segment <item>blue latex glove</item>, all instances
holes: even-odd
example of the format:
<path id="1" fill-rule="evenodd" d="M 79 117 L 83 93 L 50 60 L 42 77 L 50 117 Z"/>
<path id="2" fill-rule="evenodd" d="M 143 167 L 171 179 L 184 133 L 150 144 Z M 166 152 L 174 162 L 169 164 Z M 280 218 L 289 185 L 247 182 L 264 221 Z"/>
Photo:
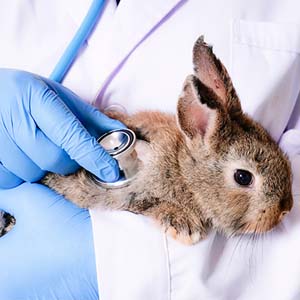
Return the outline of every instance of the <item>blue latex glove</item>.
<path id="1" fill-rule="evenodd" d="M 98 294 L 91 222 L 89 212 L 74 205 L 44 186 L 37 184 L 25 183 L 13 189 L 0 190 L 0 207 L 16 217 L 16 224 L 12 230 L 0 238 L 0 300 L 84 300 L 99 299 Z"/>
<path id="2" fill-rule="evenodd" d="M 79 164 L 103 180 L 111 182 L 118 180 L 119 172 L 117 162 L 107 154 L 97 142 L 95 138 L 110 130 L 125 127 L 122 123 L 107 117 L 91 106 L 81 101 L 79 97 L 58 83 L 27 72 L 7 69 L 0 69 L 0 140 L 1 144 L 0 151 L 0 188 L 7 188 L 15 187 L 24 181 L 34 182 L 40 180 L 47 171 L 63 174 L 73 173 L 77 168 Z"/>

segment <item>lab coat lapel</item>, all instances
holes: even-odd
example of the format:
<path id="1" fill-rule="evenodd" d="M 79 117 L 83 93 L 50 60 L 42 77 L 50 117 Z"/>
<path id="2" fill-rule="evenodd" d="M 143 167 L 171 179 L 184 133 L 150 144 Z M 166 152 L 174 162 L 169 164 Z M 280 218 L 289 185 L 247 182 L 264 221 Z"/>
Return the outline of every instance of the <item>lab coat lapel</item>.
<path id="1" fill-rule="evenodd" d="M 72 0 L 64 0 L 59 3 L 60 9 L 63 9 L 68 12 L 68 13 L 72 18 L 77 25 L 80 26 L 90 7 L 92 3 L 92 0 L 76 0 L 76 5 L 74 5 L 74 1 Z"/>
<path id="2" fill-rule="evenodd" d="M 172 0 L 157 0 L 145 1 L 123 0 L 116 11 L 115 20 L 116 20 L 114 34 L 115 40 L 120 45 L 118 53 L 119 59 L 123 58 L 142 40 L 151 32 L 153 28 L 160 25 L 163 20 L 173 9 L 176 10 L 177 6 L 186 1 Z"/>
<path id="3" fill-rule="evenodd" d="M 103 84 L 96 101 L 96 106 L 101 101 L 108 85 L 118 73 L 126 61 L 137 48 L 153 33 L 162 25 L 188 1 L 186 0 L 157 0 L 147 1 L 123 0 L 120 3 L 116 11 L 112 28 L 110 32 L 111 36 L 111 50 L 109 59 L 111 67 L 107 77 Z"/>
<path id="4" fill-rule="evenodd" d="M 153 0 L 149 1 L 131 0 L 122 0 L 117 8 L 114 0 L 108 0 L 106 4 L 104 15 L 102 15 L 96 31 L 90 37 L 88 43 L 89 47 L 87 53 L 85 50 L 85 58 L 98 57 L 93 62 L 93 67 L 89 70 L 91 81 L 93 77 L 98 80 L 92 84 L 98 89 L 94 103 L 98 106 L 100 102 L 105 106 L 103 99 L 106 89 L 110 83 L 118 73 L 134 51 L 151 35 L 185 4 L 189 0 Z M 78 6 L 70 5 L 70 0 L 62 1 L 63 7 L 74 20 L 79 27 L 89 9 L 92 1 L 78 0 Z M 67 76 L 71 77 L 73 73 L 77 70 L 76 62 L 72 68 L 72 72 Z"/>

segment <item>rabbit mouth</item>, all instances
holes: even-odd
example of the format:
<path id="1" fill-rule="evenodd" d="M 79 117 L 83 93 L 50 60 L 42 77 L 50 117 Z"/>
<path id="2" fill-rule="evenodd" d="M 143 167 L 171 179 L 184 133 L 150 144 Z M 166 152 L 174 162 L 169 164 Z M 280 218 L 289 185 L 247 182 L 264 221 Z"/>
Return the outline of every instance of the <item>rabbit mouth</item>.
<path id="1" fill-rule="evenodd" d="M 273 229 L 281 222 L 284 217 L 288 212 L 285 211 L 280 213 L 279 214 L 276 218 L 272 217 L 272 218 L 262 215 L 257 221 L 249 222 L 245 223 L 241 229 L 239 233 L 242 234 L 259 234 L 267 232 Z"/>
<path id="2" fill-rule="evenodd" d="M 241 232 L 241 234 L 260 234 L 271 230 L 280 222 L 275 222 L 269 223 L 271 222 L 264 222 L 258 221 L 256 222 L 250 222 L 245 224 L 244 228 Z"/>

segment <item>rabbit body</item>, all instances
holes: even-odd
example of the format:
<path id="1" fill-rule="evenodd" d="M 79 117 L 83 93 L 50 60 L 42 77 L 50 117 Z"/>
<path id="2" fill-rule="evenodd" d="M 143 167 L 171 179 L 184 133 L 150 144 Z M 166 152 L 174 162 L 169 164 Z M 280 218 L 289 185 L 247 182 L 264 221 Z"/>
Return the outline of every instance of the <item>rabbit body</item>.
<path id="1" fill-rule="evenodd" d="M 119 189 L 104 189 L 91 180 L 86 170 L 82 169 L 76 173 L 68 176 L 62 176 L 50 173 L 43 179 L 43 183 L 55 190 L 79 206 L 86 208 L 91 208 L 95 205 L 102 205 L 104 209 L 112 209 L 125 210 L 153 217 L 174 236 L 181 235 L 180 239 L 189 243 L 197 241 L 205 236 L 207 224 L 202 216 L 201 209 L 194 197 L 188 183 L 181 172 L 181 165 L 179 161 L 184 157 L 189 157 L 189 152 L 183 137 L 178 128 L 174 116 L 158 112 L 140 112 L 130 117 L 114 112 L 110 112 L 109 116 L 120 120 L 129 128 L 136 132 L 138 138 L 148 142 L 147 153 L 140 154 L 138 140 L 137 149 L 139 157 L 147 156 L 147 161 L 143 161 L 143 165 L 136 177 L 130 185 Z"/>
<path id="2" fill-rule="evenodd" d="M 264 128 L 242 112 L 239 100 L 225 68 L 213 53 L 211 48 L 201 38 L 195 43 L 193 55 L 195 70 L 195 75 L 189 75 L 184 84 L 182 93 L 179 97 L 176 116 L 160 112 L 139 112 L 131 116 L 111 111 L 108 115 L 121 121 L 136 133 L 138 138 L 149 143 L 145 149 L 139 150 L 139 143 L 137 147 L 138 155 L 142 161 L 142 166 L 134 180 L 128 186 L 117 189 L 106 189 L 96 184 L 83 168 L 68 177 L 55 174 L 48 174 L 42 182 L 81 207 L 90 208 L 99 204 L 105 209 L 126 210 L 151 217 L 161 225 L 167 233 L 184 243 L 190 244 L 195 243 L 206 236 L 208 229 L 212 227 L 228 236 L 243 233 L 262 232 L 272 229 L 292 207 L 291 178 L 290 162 Z"/>

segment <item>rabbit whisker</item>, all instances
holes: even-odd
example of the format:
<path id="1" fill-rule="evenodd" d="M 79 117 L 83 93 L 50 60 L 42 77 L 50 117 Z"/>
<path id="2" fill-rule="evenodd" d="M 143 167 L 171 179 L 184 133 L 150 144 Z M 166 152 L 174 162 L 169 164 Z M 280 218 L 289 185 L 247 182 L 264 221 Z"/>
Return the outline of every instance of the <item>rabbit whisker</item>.
<path id="1" fill-rule="evenodd" d="M 238 235 L 238 239 L 236 245 L 235 245 L 230 259 L 230 263 L 231 263 L 238 247 L 239 246 L 240 246 L 242 241 L 244 237 L 244 236 L 242 233 L 239 237 Z M 242 228 L 244 233 L 245 232 L 248 230 L 249 224 L 245 223 L 243 225 L 242 223 L 241 230 Z"/>
<path id="2" fill-rule="evenodd" d="M 259 220 L 256 225 L 252 234 L 251 233 L 251 238 L 250 238 L 248 243 L 251 244 L 252 247 L 249 258 L 249 271 L 251 275 L 251 272 L 254 276 L 255 274 L 255 269 L 256 263 L 255 256 L 256 250 L 260 235 L 258 229 L 259 231 L 259 226 L 261 222 L 261 220 Z"/>
<path id="3" fill-rule="evenodd" d="M 237 236 L 237 241 L 235 245 L 231 256 L 229 261 L 229 265 L 230 265 L 232 261 L 237 249 L 240 245 L 243 238 L 244 237 L 243 234 L 239 234 L 241 235 Z M 244 227 L 250 226 L 246 223 L 241 223 L 228 237 L 228 238 L 232 238 L 236 236 L 236 232 L 237 234 L 240 230 L 242 231 L 246 228 Z"/>

